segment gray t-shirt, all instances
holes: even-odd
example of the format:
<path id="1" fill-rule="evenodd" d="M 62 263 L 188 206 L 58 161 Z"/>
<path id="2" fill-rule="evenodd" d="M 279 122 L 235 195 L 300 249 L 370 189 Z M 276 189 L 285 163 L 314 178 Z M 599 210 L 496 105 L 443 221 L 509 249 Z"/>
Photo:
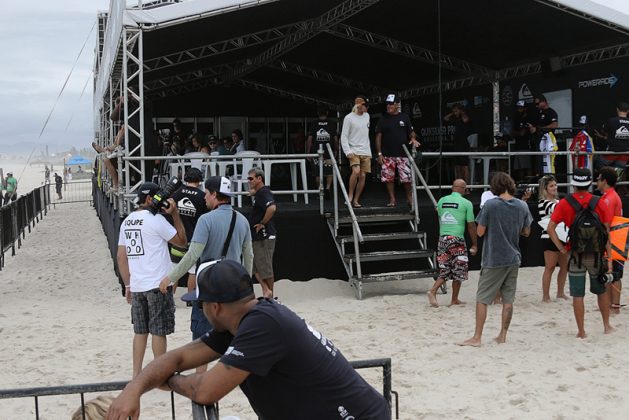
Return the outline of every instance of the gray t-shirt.
<path id="1" fill-rule="evenodd" d="M 220 259 L 222 251 L 229 229 L 232 213 L 232 206 L 228 204 L 224 204 L 219 206 L 215 209 L 201 216 L 198 221 L 191 242 L 206 244 L 201 256 L 201 262 Z M 243 243 L 247 242 L 251 242 L 251 235 L 248 221 L 241 213 L 236 212 L 237 216 L 234 229 L 226 258 L 230 260 L 242 262 Z"/>
<path id="2" fill-rule="evenodd" d="M 533 220 L 527 205 L 521 200 L 514 198 L 508 201 L 497 197 L 487 201 L 476 218 L 477 223 L 486 227 L 484 238 L 481 263 L 481 267 L 492 268 L 519 265 L 521 261 L 521 253 L 519 247 L 520 232 L 526 227 L 530 226 Z"/>

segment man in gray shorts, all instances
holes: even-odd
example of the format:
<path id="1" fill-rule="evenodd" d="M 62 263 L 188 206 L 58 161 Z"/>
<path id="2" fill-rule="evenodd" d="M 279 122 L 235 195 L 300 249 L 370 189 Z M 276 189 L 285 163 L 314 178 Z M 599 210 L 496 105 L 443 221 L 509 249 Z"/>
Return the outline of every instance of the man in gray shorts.
<path id="1" fill-rule="evenodd" d="M 173 220 L 174 228 L 161 214 L 151 211 L 154 196 L 159 190 L 159 186 L 149 182 L 141 185 L 138 190 L 137 201 L 139 208 L 126 217 L 120 227 L 117 256 L 119 272 L 125 286 L 125 297 L 131 308 L 132 321 L 134 330 L 133 349 L 133 378 L 141 371 L 149 334 L 152 336 L 152 347 L 155 358 L 166 352 L 167 342 L 166 336 L 173 333 L 175 320 L 174 315 L 175 309 L 171 287 L 162 291 L 158 287 L 161 279 L 170 269 L 168 243 L 181 247 L 186 245 L 186 233 L 174 200 L 168 199 L 169 207 L 164 210 Z"/>
<path id="2" fill-rule="evenodd" d="M 521 253 L 519 247 L 519 235 L 528 237 L 530 233 L 530 226 L 533 219 L 527 206 L 523 201 L 513 197 L 516 187 L 512 178 L 504 172 L 498 172 L 491 178 L 490 189 L 497 197 L 486 202 L 477 217 L 477 235 L 484 238 L 481 263 L 481 268 L 476 299 L 476 323 L 475 332 L 473 337 L 460 343 L 458 345 L 480 347 L 483 329 L 487 314 L 487 306 L 492 303 L 498 291 L 502 293 L 502 320 L 501 331 L 495 340 L 499 343 L 504 343 L 511 320 L 513 311 L 518 271 L 521 261 Z"/>
<path id="3" fill-rule="evenodd" d="M 254 197 L 253 207 L 249 218 L 254 256 L 253 265 L 253 272 L 263 291 L 263 296 L 267 298 L 273 298 L 274 275 L 273 268 L 273 258 L 275 246 L 276 231 L 273 219 L 276 210 L 276 206 L 273 195 L 269 187 L 265 185 L 264 172 L 259 168 L 253 168 L 248 172 L 248 177 L 250 192 Z"/>

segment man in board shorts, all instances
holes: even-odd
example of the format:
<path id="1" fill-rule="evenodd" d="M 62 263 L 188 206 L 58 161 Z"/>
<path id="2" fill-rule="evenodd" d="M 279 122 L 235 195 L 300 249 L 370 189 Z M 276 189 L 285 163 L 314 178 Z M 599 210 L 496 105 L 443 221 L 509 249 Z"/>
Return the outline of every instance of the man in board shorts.
<path id="1" fill-rule="evenodd" d="M 459 305 L 465 303 L 458 299 L 461 283 L 468 279 L 468 263 L 467 250 L 464 233 L 466 226 L 472 242 L 470 249 L 470 255 L 477 255 L 477 236 L 472 203 L 462 196 L 467 186 L 463 179 L 456 179 L 452 185 L 452 193 L 440 199 L 437 206 L 440 228 L 440 234 L 437 253 L 437 260 L 439 268 L 439 275 L 432 288 L 427 293 L 430 305 L 435 308 L 439 306 L 436 297 L 437 290 L 448 280 L 452 280 L 452 292 L 451 305 Z"/>

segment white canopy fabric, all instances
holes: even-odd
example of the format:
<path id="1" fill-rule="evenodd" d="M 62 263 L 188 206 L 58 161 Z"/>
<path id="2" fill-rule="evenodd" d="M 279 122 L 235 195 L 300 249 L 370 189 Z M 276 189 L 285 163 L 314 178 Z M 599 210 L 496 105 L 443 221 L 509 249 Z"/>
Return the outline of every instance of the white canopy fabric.
<path id="1" fill-rule="evenodd" d="M 625 29 L 629 29 L 629 1 L 625 0 L 556 0 L 557 3 L 585 13 L 598 18 L 619 26 Z"/>
<path id="2" fill-rule="evenodd" d="M 174 24 L 183 20 L 196 19 L 234 11 L 267 3 L 273 2 L 278 0 L 190 0 L 161 7 L 140 10 L 128 9 L 125 14 L 125 25 L 132 26 L 163 26 L 167 24 Z"/>
<path id="3" fill-rule="evenodd" d="M 133 9 L 127 9 L 125 15 L 125 24 L 131 26 L 161 26 L 174 23 L 183 20 L 201 18 L 271 2 L 279 0 L 189 0 L 162 7 L 141 10 Z M 593 16 L 629 30 L 629 1 L 625 0 L 556 0 L 556 3 Z"/>

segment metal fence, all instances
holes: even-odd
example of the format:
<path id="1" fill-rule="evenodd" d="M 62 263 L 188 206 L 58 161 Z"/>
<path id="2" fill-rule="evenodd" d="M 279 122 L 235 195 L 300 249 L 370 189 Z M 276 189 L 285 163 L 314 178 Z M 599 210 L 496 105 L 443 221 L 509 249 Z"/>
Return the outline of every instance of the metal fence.
<path id="1" fill-rule="evenodd" d="M 21 240 L 25 237 L 27 229 L 30 234 L 32 228 L 43 216 L 47 214 L 50 204 L 50 194 L 49 185 L 43 185 L 20 197 L 16 200 L 5 205 L 0 208 L 0 270 L 4 267 L 5 259 L 5 255 L 10 249 L 12 257 L 16 252 L 16 245 L 19 249 L 22 244 Z"/>
<path id="2" fill-rule="evenodd" d="M 54 206 L 62 204 L 85 202 L 93 203 L 92 186 L 92 178 L 85 178 L 87 179 L 74 180 L 65 182 L 59 186 L 55 184 L 51 184 L 51 203 Z"/>
<path id="3" fill-rule="evenodd" d="M 113 382 L 89 384 L 62 386 L 13 389 L 0 390 L 0 399 L 29 398 L 34 398 L 35 412 L 35 419 L 40 420 L 40 406 L 39 401 L 41 397 L 50 396 L 79 394 L 83 417 L 85 420 L 85 393 L 91 393 L 122 390 L 128 382 L 120 381 L 122 382 Z M 354 369 L 377 368 L 382 368 L 382 392 L 390 407 L 392 403 L 392 394 L 395 395 L 396 419 L 399 419 L 399 404 L 397 392 L 392 390 L 391 367 L 391 358 L 383 358 L 381 359 L 351 361 L 350 363 Z M 218 404 L 207 406 L 202 406 L 192 402 L 192 416 L 193 420 L 219 420 L 219 415 Z M 170 394 L 171 406 L 171 416 L 173 420 L 176 420 L 175 403 L 175 395 L 172 391 Z"/>

